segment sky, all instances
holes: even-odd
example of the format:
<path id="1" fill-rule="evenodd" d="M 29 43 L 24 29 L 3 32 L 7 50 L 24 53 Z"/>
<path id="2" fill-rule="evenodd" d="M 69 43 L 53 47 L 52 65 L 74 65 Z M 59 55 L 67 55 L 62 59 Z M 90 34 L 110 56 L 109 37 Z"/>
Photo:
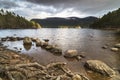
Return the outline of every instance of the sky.
<path id="1" fill-rule="evenodd" d="M 39 18 L 56 17 L 78 17 L 82 18 L 84 17 L 91 16 L 102 17 L 102 16 L 110 11 L 116 10 L 116 9 L 120 8 L 120 0 L 0 0 L 0 9 L 4 9 L 10 11 L 15 12 L 15 13 L 20 15 L 30 20 L 30 19 L 35 18 Z"/>

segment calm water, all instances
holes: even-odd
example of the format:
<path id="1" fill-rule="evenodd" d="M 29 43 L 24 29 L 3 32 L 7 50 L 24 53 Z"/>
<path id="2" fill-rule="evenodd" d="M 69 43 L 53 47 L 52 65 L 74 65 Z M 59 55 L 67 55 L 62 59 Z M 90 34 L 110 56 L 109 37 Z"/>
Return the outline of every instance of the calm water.
<path id="1" fill-rule="evenodd" d="M 45 65 L 51 62 L 63 61 L 68 63 L 68 67 L 73 71 L 78 72 L 84 72 L 84 70 L 80 67 L 83 67 L 84 61 L 88 59 L 95 59 L 103 61 L 109 65 L 114 68 L 116 68 L 120 69 L 120 52 L 112 52 L 110 49 L 114 44 L 119 43 L 120 43 L 120 33 L 119 33 L 112 31 L 97 30 L 89 29 L 50 29 L 45 28 L 41 29 L 37 29 L 39 30 L 32 29 L 34 30 L 29 29 L 25 30 L 0 30 L 0 37 L 13 36 L 20 37 L 24 37 L 28 36 L 29 37 L 33 37 L 40 38 L 41 40 L 45 39 L 49 39 L 50 40 L 49 43 L 55 45 L 59 47 L 63 50 L 63 54 L 64 54 L 65 51 L 69 49 L 74 49 L 78 50 L 79 54 L 83 54 L 87 57 L 86 58 L 79 61 L 72 59 L 67 59 L 63 57 L 63 55 L 55 55 L 49 52 L 48 52 L 40 47 L 36 47 L 34 42 L 32 45 L 33 46 L 25 46 L 25 48 L 24 49 L 23 42 L 24 41 L 8 42 L 4 42 L 4 46 L 8 46 L 8 48 L 18 51 L 20 51 L 25 54 L 27 54 L 31 56 L 41 64 Z M 110 45 L 108 49 L 104 49 L 100 48 L 102 47 L 106 44 Z M 19 49 L 21 48 L 22 50 Z"/>

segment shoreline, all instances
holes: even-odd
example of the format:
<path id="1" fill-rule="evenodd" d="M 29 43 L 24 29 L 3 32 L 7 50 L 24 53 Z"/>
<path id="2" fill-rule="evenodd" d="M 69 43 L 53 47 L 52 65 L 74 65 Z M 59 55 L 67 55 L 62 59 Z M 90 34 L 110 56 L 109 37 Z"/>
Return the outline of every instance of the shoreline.
<path id="1" fill-rule="evenodd" d="M 76 77 L 80 78 L 84 78 L 88 79 L 83 75 L 77 74 L 72 73 L 71 70 L 69 70 L 66 66 L 65 68 L 66 63 L 65 62 L 61 62 L 51 63 L 45 66 L 42 65 L 33 60 L 32 58 L 28 56 L 23 54 L 19 54 L 18 52 L 11 50 L 8 49 L 4 47 L 0 46 L 0 80 L 40 80 L 38 79 L 43 80 L 60 80 L 58 79 L 68 80 L 70 79 L 75 80 L 72 78 L 76 78 Z"/>

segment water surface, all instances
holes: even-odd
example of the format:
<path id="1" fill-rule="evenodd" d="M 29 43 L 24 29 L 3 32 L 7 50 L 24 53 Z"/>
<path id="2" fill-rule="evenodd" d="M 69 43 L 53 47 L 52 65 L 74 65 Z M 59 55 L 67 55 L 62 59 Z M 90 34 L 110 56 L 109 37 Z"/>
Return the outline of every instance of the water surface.
<path id="1" fill-rule="evenodd" d="M 43 28 L 41 29 L 37 29 L 39 30 L 33 29 L 28 29 L 24 30 L 20 29 L 14 30 L 0 30 L 0 37 L 12 36 L 19 37 L 31 37 L 38 38 L 42 40 L 44 39 L 48 39 L 50 40 L 49 43 L 53 45 L 55 45 L 59 47 L 63 50 L 63 55 L 56 55 L 49 52 L 45 50 L 40 47 L 36 47 L 34 42 L 32 45 L 33 46 L 25 46 L 23 45 L 23 41 L 18 41 L 12 42 L 6 41 L 8 42 L 4 42 L 4 46 L 9 46 L 7 47 L 13 50 L 20 51 L 21 51 L 21 53 L 30 55 L 32 57 L 36 60 L 41 64 L 45 65 L 52 62 L 63 61 L 68 63 L 68 67 L 73 71 L 78 72 L 84 72 L 84 70 L 80 67 L 83 67 L 84 61 L 88 59 L 95 59 L 100 60 L 104 62 L 113 68 L 115 68 L 120 69 L 120 52 L 113 52 L 109 49 L 115 45 L 113 44 L 120 43 L 120 33 L 113 31 L 98 30 L 88 29 L 65 29 L 47 28 Z M 67 59 L 63 57 L 65 51 L 69 49 L 74 49 L 78 50 L 79 54 L 83 54 L 87 57 L 86 58 L 79 61 L 72 59 Z M 103 49 L 102 47 L 107 44 L 108 45 L 109 45 L 108 49 Z M 100 78 L 99 80 L 101 80 Z"/>

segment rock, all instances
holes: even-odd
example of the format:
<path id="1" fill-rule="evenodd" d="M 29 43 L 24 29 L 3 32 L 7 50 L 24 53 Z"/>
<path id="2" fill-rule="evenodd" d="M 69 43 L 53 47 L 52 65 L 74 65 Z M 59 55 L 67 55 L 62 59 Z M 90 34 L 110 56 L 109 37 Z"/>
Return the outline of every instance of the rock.
<path id="1" fill-rule="evenodd" d="M 34 42 L 36 42 L 36 38 L 32 38 L 30 39 Z"/>
<path id="2" fill-rule="evenodd" d="M 83 58 L 87 57 L 83 54 L 78 55 L 82 58 Z"/>
<path id="3" fill-rule="evenodd" d="M 13 79 L 14 80 L 27 80 L 25 76 L 21 73 L 16 71 L 12 72 L 11 72 Z"/>
<path id="4" fill-rule="evenodd" d="M 41 46 L 42 42 L 41 43 L 40 39 L 36 39 L 35 43 L 36 41 L 36 46 Z"/>
<path id="5" fill-rule="evenodd" d="M 78 54 L 77 50 L 67 50 L 64 55 L 64 57 L 70 57 L 68 58 L 76 57 Z"/>
<path id="6" fill-rule="evenodd" d="M 16 37 L 18 41 L 25 39 L 21 37 L 20 37 Z"/>
<path id="7" fill-rule="evenodd" d="M 71 80 L 71 77 L 63 75 L 61 75 L 60 78 L 60 80 Z"/>
<path id="8" fill-rule="evenodd" d="M 106 49 L 109 47 L 105 45 L 101 48 Z"/>
<path id="9" fill-rule="evenodd" d="M 116 48 L 120 48 L 120 43 L 116 44 L 115 45 Z"/>
<path id="10" fill-rule="evenodd" d="M 80 75 L 76 74 L 75 74 L 72 79 L 73 80 L 83 80 Z"/>
<path id="11" fill-rule="evenodd" d="M 34 77 L 35 78 L 31 78 L 27 80 L 38 80 L 38 79 Z"/>
<path id="12" fill-rule="evenodd" d="M 45 47 L 48 46 L 48 42 L 42 42 L 41 45 L 41 47 Z"/>
<path id="13" fill-rule="evenodd" d="M 119 49 L 117 48 L 111 48 L 111 51 L 117 52 Z"/>
<path id="14" fill-rule="evenodd" d="M 17 50 L 19 49 L 16 47 L 12 47 Z"/>
<path id="15" fill-rule="evenodd" d="M 51 45 L 49 45 L 45 47 L 46 50 L 50 50 L 54 47 Z"/>
<path id="16" fill-rule="evenodd" d="M 85 67 L 91 70 L 102 74 L 103 75 L 105 75 L 111 77 L 117 74 L 116 73 L 112 68 L 111 68 L 103 62 L 98 60 L 88 60 L 87 62 L 86 60 Z"/>
<path id="17" fill-rule="evenodd" d="M 27 37 L 25 37 L 23 41 L 24 44 L 32 44 L 32 42 L 31 38 Z"/>
<path id="18" fill-rule="evenodd" d="M 6 41 L 8 39 L 4 38 L 1 38 L 1 41 Z"/>
<path id="19" fill-rule="evenodd" d="M 42 39 L 46 42 L 49 42 L 49 39 Z"/>
<path id="20" fill-rule="evenodd" d="M 38 38 L 32 38 L 30 39 L 34 42 L 39 42 L 41 40 Z"/>
<path id="21" fill-rule="evenodd" d="M 15 37 L 9 37 L 9 41 L 17 41 L 17 38 Z"/>
<path id="22" fill-rule="evenodd" d="M 81 60 L 83 58 L 80 56 L 76 56 L 77 61 L 78 60 Z"/>
<path id="23" fill-rule="evenodd" d="M 49 51 L 56 54 L 62 54 L 62 49 L 61 49 L 57 47 L 54 47 Z"/>
<path id="24" fill-rule="evenodd" d="M 120 80 L 120 75 L 116 75 L 114 76 L 109 80 Z"/>
<path id="25" fill-rule="evenodd" d="M 20 56 L 16 54 L 11 57 L 14 59 L 20 58 Z"/>
<path id="26" fill-rule="evenodd" d="M 59 75 L 56 80 L 61 80 L 61 77 Z"/>
<path id="27" fill-rule="evenodd" d="M 19 49 L 22 50 L 22 48 Z"/>

